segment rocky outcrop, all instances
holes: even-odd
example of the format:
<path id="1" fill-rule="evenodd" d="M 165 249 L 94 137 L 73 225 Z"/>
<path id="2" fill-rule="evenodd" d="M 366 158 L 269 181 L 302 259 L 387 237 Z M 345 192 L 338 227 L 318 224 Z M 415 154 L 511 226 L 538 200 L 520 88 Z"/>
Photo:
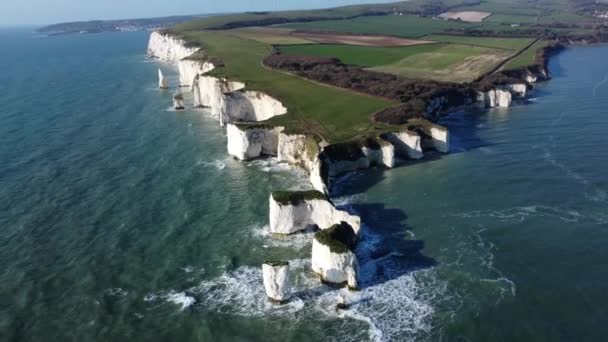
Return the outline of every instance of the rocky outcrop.
<path id="1" fill-rule="evenodd" d="M 450 145 L 450 139 L 449 130 L 445 127 L 437 125 L 432 125 L 430 128 L 430 143 L 433 149 L 439 152 L 444 153 L 449 153 Z"/>
<path id="2" fill-rule="evenodd" d="M 174 109 L 179 110 L 184 110 L 185 108 L 184 102 L 184 98 L 182 94 L 175 94 L 173 97 L 173 105 Z"/>
<path id="3" fill-rule="evenodd" d="M 227 124 L 227 148 L 230 155 L 240 160 L 249 160 L 257 158 L 263 155 L 273 156 L 277 155 L 279 133 L 283 128 L 281 127 L 271 128 L 260 126 L 244 124 L 245 125 Z"/>
<path id="4" fill-rule="evenodd" d="M 518 83 L 514 84 L 509 84 L 504 87 L 511 92 L 512 96 L 518 98 L 522 98 L 526 97 L 528 89 L 528 85 L 525 83 Z"/>
<path id="5" fill-rule="evenodd" d="M 393 167 L 397 164 L 395 148 L 390 142 L 386 141 L 382 138 L 369 138 L 354 142 L 334 144 L 328 146 L 322 151 L 327 165 L 328 175 L 332 177 L 357 170 L 369 168 L 373 166 L 383 166 L 389 168 Z"/>
<path id="6" fill-rule="evenodd" d="M 194 89 L 193 87 L 196 81 L 197 77 L 206 73 L 213 70 L 215 67 L 212 63 L 204 61 L 193 60 L 187 59 L 181 59 L 178 63 L 180 82 L 180 87 L 190 87 Z"/>
<path id="7" fill-rule="evenodd" d="M 363 153 L 369 161 L 369 165 L 379 165 L 384 166 L 388 168 L 393 168 L 396 164 L 396 159 L 395 148 L 390 142 L 378 139 L 379 148 L 376 148 L 364 146 L 362 149 Z"/>
<path id="8" fill-rule="evenodd" d="M 354 252 L 354 248 L 356 241 L 356 235 L 353 229 L 344 221 L 325 230 L 316 233 L 313 240 L 312 253 L 312 270 L 321 276 L 322 281 L 335 284 L 346 284 L 349 288 L 354 289 L 358 288 L 357 274 L 358 270 L 358 265 L 357 258 Z"/>
<path id="9" fill-rule="evenodd" d="M 162 89 L 168 89 L 168 82 L 164 76 L 161 69 L 159 67 L 158 71 L 159 81 L 159 88 Z"/>
<path id="10" fill-rule="evenodd" d="M 240 90 L 244 88 L 246 85 L 240 82 L 229 81 L 225 79 L 204 75 L 200 75 L 195 78 L 193 83 L 194 99 L 194 103 L 196 107 L 206 107 L 211 111 L 212 115 L 220 117 L 225 113 L 226 103 L 225 93 L 226 94 Z"/>
<path id="11" fill-rule="evenodd" d="M 309 180 L 314 189 L 322 193 L 327 193 L 327 176 L 325 173 L 325 166 L 320 157 L 320 148 L 319 143 L 314 136 L 299 134 L 291 134 L 280 132 L 278 142 L 278 151 L 277 156 L 279 161 L 300 167 L 309 173 Z"/>
<path id="12" fill-rule="evenodd" d="M 347 222 L 356 235 L 358 234 L 361 224 L 360 218 L 345 211 L 336 209 L 333 204 L 329 201 L 325 194 L 317 191 L 306 191 L 304 192 L 273 192 L 270 197 L 270 208 L 269 212 L 270 224 L 270 232 L 274 234 L 288 235 L 311 228 L 327 229 L 341 222 Z"/>
<path id="13" fill-rule="evenodd" d="M 149 57 L 154 57 L 166 62 L 174 63 L 176 64 L 183 59 L 192 55 L 198 51 L 199 47 L 188 47 L 186 43 L 181 39 L 165 34 L 158 32 L 153 32 L 150 36 L 147 53 Z"/>
<path id="14" fill-rule="evenodd" d="M 507 89 L 498 88 L 496 89 L 492 89 L 484 92 L 480 92 L 479 91 L 477 101 L 487 108 L 493 108 L 498 107 L 503 108 L 507 108 L 511 106 L 512 98 L 511 92 Z"/>
<path id="15" fill-rule="evenodd" d="M 241 121 L 250 122 L 264 121 L 276 116 L 286 114 L 287 110 L 279 101 L 264 93 L 256 91 L 246 91 L 242 90 L 224 94 L 224 107 L 219 109 L 220 124 L 225 125 L 229 123 Z"/>
<path id="16" fill-rule="evenodd" d="M 407 130 L 402 130 L 404 131 L 388 133 L 383 136 L 386 139 L 393 145 L 397 156 L 403 159 L 420 159 L 424 157 L 421 144 L 421 138 L 419 134 L 415 132 Z"/>
<path id="17" fill-rule="evenodd" d="M 267 262 L 262 265 L 263 271 L 263 280 L 266 293 L 271 300 L 282 303 L 290 299 L 291 295 L 291 285 L 289 277 L 289 262 Z"/>

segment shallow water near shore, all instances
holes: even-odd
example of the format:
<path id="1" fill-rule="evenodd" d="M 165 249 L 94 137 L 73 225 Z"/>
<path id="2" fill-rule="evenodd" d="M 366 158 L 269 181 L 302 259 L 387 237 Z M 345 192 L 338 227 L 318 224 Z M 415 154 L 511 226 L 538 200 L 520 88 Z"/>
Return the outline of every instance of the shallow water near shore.
<path id="1" fill-rule="evenodd" d="M 371 170 L 342 177 L 333 186 L 336 203 L 363 215 L 365 233 L 359 248 L 362 291 L 352 292 L 325 287 L 309 272 L 310 234 L 281 240 L 267 234 L 268 195 L 273 190 L 309 188 L 304 174 L 270 159 L 241 164 L 227 156 L 225 132 L 206 111 L 170 111 L 172 92 L 156 90 L 158 63 L 144 59 L 148 33 L 130 33 L 42 37 L 20 30 L 0 31 L 0 40 L 5 52 L 0 57 L 0 162 L 0 340 L 5 341 L 467 341 L 597 341 L 608 334 L 608 295 L 605 284 L 608 279 L 608 179 L 604 176 L 608 165 L 608 116 L 603 113 L 608 103 L 608 68 L 603 61 L 608 47 L 570 49 L 551 60 L 555 80 L 538 86 L 531 99 L 506 110 L 458 113 L 443 120 L 454 136 L 453 153 L 388 171 Z M 269 258 L 291 259 L 295 298 L 283 307 L 269 304 L 263 293 L 260 263 Z M 352 306 L 348 311 L 336 312 L 334 306 L 341 292 Z M 170 65 L 160 64 L 175 86 L 177 73 Z"/>

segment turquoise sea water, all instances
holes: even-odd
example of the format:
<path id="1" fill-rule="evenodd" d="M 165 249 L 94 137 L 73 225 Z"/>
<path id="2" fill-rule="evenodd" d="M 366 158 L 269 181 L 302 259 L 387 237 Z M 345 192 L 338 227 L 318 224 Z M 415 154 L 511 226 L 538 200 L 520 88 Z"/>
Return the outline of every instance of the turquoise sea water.
<path id="1" fill-rule="evenodd" d="M 608 118 L 604 110 L 608 102 L 608 67 L 603 63 L 608 47 L 570 49 L 551 61 L 554 80 L 538 87 L 531 100 L 508 110 L 455 114 L 445 120 L 455 137 L 453 154 L 388 171 L 376 170 L 352 174 L 334 183 L 335 202 L 361 214 L 367 226 L 359 249 L 362 290 L 354 293 L 323 287 L 309 271 L 309 234 L 279 240 L 266 234 L 268 193 L 275 190 L 308 188 L 304 175 L 272 160 L 238 163 L 227 156 L 225 133 L 208 113 L 194 110 L 177 113 L 170 110 L 172 92 L 156 90 L 156 62 L 144 60 L 147 33 L 125 33 L 39 38 L 24 30 L 4 30 L 0 32 L 0 199 L 0 341 L 578 341 L 601 341 L 608 335 L 608 250 L 608 181 L 604 174 L 608 166 Z M 291 259 L 296 299 L 279 308 L 265 301 L 259 265 L 267 258 Z M 338 313 L 333 309 L 339 292 L 353 305 L 349 311 Z M 160 65 L 176 84 L 176 72 L 170 65 Z"/>

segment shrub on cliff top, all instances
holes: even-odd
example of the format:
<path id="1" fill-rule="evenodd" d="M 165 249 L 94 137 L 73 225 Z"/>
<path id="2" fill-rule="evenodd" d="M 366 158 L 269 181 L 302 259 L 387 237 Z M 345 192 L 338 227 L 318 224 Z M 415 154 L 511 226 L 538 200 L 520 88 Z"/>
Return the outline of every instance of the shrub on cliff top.
<path id="1" fill-rule="evenodd" d="M 356 243 L 357 238 L 355 233 L 351 226 L 345 222 L 342 222 L 327 229 L 319 231 L 315 235 L 315 239 L 322 244 L 329 247 L 332 253 L 340 254 L 352 251 Z"/>
<path id="2" fill-rule="evenodd" d="M 280 204 L 287 205 L 297 205 L 302 203 L 308 200 L 327 200 L 326 195 L 320 192 L 315 190 L 309 191 L 278 191 L 272 193 L 272 198 Z"/>

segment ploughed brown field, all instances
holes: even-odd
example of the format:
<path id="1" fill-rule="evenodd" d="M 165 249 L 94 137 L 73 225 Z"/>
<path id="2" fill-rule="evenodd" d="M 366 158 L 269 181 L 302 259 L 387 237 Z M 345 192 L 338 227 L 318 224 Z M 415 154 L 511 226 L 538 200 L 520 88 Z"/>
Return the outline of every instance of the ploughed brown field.
<path id="1" fill-rule="evenodd" d="M 457 20 L 461 20 L 465 22 L 482 22 L 485 18 L 489 17 L 492 13 L 488 12 L 472 11 L 463 11 L 455 12 L 449 11 L 451 12 L 446 12 L 439 15 L 439 18 L 449 20 L 447 19 Z"/>
<path id="2" fill-rule="evenodd" d="M 393 46 L 409 46 L 414 45 L 434 43 L 433 41 L 419 40 L 400 38 L 396 37 L 384 36 L 358 35 L 346 35 L 326 33 L 318 33 L 298 32 L 296 31 L 291 33 L 292 36 L 297 37 L 322 44 L 342 44 L 347 45 L 370 46 L 384 47 Z"/>

